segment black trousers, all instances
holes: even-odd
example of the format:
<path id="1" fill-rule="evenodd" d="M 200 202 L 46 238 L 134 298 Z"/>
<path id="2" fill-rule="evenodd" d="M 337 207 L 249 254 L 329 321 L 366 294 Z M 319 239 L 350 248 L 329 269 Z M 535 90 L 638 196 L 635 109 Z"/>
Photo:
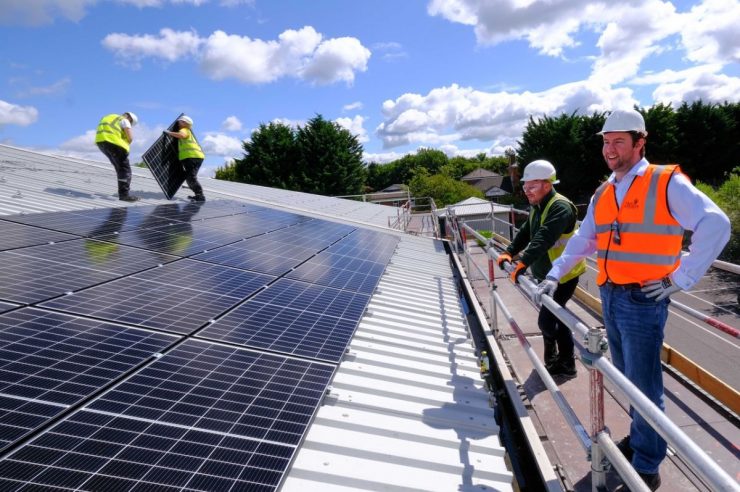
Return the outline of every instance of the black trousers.
<path id="1" fill-rule="evenodd" d="M 128 196 L 129 192 L 132 175 L 129 159 L 129 152 L 122 148 L 109 142 L 100 142 L 96 144 L 100 150 L 109 160 L 116 171 L 118 183 L 118 191 L 119 197 L 123 197 Z"/>
<path id="2" fill-rule="evenodd" d="M 193 191 L 196 196 L 203 196 L 203 189 L 197 178 L 198 171 L 205 159 L 199 158 L 188 158 L 180 160 L 185 172 L 185 178 L 189 188 Z"/>
<path id="3" fill-rule="evenodd" d="M 544 306 L 542 306 L 538 318 L 538 326 L 545 339 L 555 340 L 561 359 L 572 358 L 574 350 L 574 344 L 570 329 L 565 325 L 553 314 Z M 562 284 L 559 284 L 552 297 L 558 305 L 564 306 L 568 300 L 572 297 L 578 284 L 578 276 Z"/>

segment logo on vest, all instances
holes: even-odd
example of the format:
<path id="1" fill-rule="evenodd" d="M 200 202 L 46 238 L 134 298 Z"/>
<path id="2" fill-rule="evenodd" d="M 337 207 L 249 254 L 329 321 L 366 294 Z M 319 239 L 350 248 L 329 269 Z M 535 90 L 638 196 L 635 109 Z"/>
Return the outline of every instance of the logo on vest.
<path id="1" fill-rule="evenodd" d="M 622 206 L 625 208 L 630 209 L 635 209 L 639 207 L 639 199 L 635 198 L 635 199 L 627 201 L 624 202 Z"/>

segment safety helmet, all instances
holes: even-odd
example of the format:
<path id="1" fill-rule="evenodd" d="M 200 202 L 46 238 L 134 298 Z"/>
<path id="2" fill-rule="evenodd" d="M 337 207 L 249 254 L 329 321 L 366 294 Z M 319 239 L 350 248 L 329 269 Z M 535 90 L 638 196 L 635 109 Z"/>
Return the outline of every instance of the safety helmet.
<path id="1" fill-rule="evenodd" d="M 543 160 L 534 160 L 525 167 L 522 179 L 523 182 L 534 180 L 546 180 L 553 184 L 559 183 L 556 177 L 556 171 L 553 165 L 549 161 Z"/>
<path id="2" fill-rule="evenodd" d="M 193 120 L 189 117 L 185 115 L 179 116 L 178 121 L 186 122 L 185 123 L 192 126 L 193 124 Z"/>
<path id="3" fill-rule="evenodd" d="M 127 112 L 124 114 L 128 114 L 132 121 L 132 126 L 135 126 L 138 122 L 138 117 L 132 112 Z"/>
<path id="4" fill-rule="evenodd" d="M 643 116 L 637 111 L 633 109 L 613 110 L 606 119 L 602 131 L 597 134 L 602 135 L 609 132 L 636 132 L 647 137 L 647 133 Z"/>

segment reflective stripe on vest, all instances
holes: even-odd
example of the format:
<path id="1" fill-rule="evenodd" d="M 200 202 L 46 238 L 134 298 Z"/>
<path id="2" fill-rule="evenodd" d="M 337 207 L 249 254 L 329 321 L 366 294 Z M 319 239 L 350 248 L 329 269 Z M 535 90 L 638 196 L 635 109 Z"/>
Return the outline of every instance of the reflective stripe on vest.
<path id="1" fill-rule="evenodd" d="M 178 146 L 179 152 L 178 156 L 179 160 L 191 158 L 204 158 L 204 154 L 193 134 L 189 129 L 183 128 L 188 134 L 187 138 L 182 139 L 178 139 Z"/>
<path id="2" fill-rule="evenodd" d="M 96 143 L 107 142 L 123 148 L 128 152 L 130 147 L 129 143 L 126 136 L 125 130 L 121 127 L 120 122 L 125 116 L 114 114 L 110 114 L 103 117 L 99 123 L 97 128 L 95 141 Z"/>
<path id="3" fill-rule="evenodd" d="M 617 203 L 614 187 L 610 182 L 600 186 L 594 197 L 594 216 L 597 244 L 597 260 L 599 268 L 597 283 L 602 286 L 607 280 L 617 284 L 644 283 L 649 280 L 660 279 L 672 273 L 680 263 L 683 229 L 671 214 L 667 203 L 667 186 L 673 174 L 681 171 L 677 165 L 659 166 L 650 164 L 643 176 L 635 176 L 620 206 Z"/>
<path id="4" fill-rule="evenodd" d="M 548 251 L 548 256 L 551 263 L 556 259 L 561 256 L 569 239 L 574 235 L 577 229 L 577 222 L 573 229 L 570 233 L 563 233 Z M 544 207 L 540 217 L 540 227 L 544 222 L 546 217 L 552 204 L 559 200 L 566 202 L 572 208 L 577 220 L 577 210 L 574 204 L 564 196 L 556 192 Z M 585 260 L 580 260 L 569 272 L 560 279 L 561 284 L 566 282 L 584 273 L 586 269 L 586 264 Z M 530 214 L 530 232 L 532 229 L 532 214 Z"/>

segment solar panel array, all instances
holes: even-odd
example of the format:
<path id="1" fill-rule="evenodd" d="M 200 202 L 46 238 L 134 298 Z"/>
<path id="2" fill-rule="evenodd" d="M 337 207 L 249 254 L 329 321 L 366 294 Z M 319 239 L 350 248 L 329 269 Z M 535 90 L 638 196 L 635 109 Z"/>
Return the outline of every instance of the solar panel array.
<path id="1" fill-rule="evenodd" d="M 0 220 L 0 263 L 0 490 L 277 490 L 300 445 L 398 241 L 394 236 L 262 207 L 226 201 L 12 216 Z"/>

